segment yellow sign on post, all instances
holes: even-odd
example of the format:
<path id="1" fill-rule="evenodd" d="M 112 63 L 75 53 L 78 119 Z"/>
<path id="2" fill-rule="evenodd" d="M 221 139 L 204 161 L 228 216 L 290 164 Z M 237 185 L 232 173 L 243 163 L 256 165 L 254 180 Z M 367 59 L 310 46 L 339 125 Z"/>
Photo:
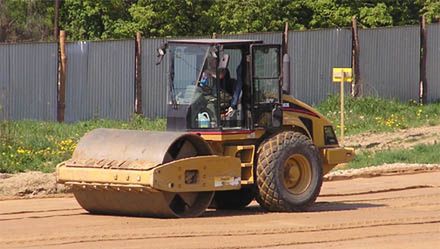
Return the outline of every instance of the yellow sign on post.
<path id="1" fill-rule="evenodd" d="M 333 82 L 338 83 L 340 83 L 343 78 L 344 83 L 345 82 L 352 82 L 352 68 L 333 68 Z"/>
<path id="2" fill-rule="evenodd" d="M 341 140 L 342 145 L 344 142 L 344 127 L 345 129 L 344 120 L 344 83 L 347 82 L 352 82 L 352 68 L 333 68 L 333 72 L 332 76 L 334 84 L 335 83 L 340 83 L 340 116 Z"/>

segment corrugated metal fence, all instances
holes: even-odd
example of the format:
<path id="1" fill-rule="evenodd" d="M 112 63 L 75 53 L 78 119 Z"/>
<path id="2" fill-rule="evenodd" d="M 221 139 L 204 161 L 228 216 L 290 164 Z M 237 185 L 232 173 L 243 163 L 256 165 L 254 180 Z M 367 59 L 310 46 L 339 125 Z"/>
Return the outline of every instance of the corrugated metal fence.
<path id="1" fill-rule="evenodd" d="M 428 87 L 427 85 L 428 91 L 428 101 L 436 101 L 440 100 L 440 23 L 428 25 L 427 55 L 428 53 L 427 60 L 427 68 L 426 72 Z"/>
<path id="2" fill-rule="evenodd" d="M 290 92 L 294 97 L 311 104 L 316 104 L 327 98 L 329 95 L 337 93 L 339 88 L 337 84 L 332 83 L 331 75 L 333 67 L 351 67 L 351 31 L 347 29 L 331 29 L 325 30 L 289 32 L 289 42 L 288 47 L 291 60 L 291 87 Z"/>
<path id="3" fill-rule="evenodd" d="M 66 107 L 65 120 L 69 121 L 86 120 L 95 118 L 118 119 L 126 120 L 134 113 L 134 85 L 135 61 L 134 57 L 135 53 L 135 43 L 131 40 L 126 41 L 88 42 L 67 43 L 67 54 L 68 62 L 67 66 L 66 93 Z"/>
<path id="4" fill-rule="evenodd" d="M 165 56 L 161 64 L 156 66 L 156 49 L 166 41 L 163 39 L 142 39 L 142 107 L 144 115 L 149 118 L 164 117 L 166 114 L 168 80 L 167 76 L 168 68 L 168 56 Z"/>
<path id="5" fill-rule="evenodd" d="M 365 95 L 399 99 L 405 101 L 418 98 L 419 61 L 420 53 L 419 28 L 415 26 L 380 29 L 360 30 L 361 57 L 360 68 L 364 85 Z M 332 94 L 339 93 L 339 85 L 331 83 L 331 72 L 333 67 L 351 67 L 352 34 L 350 29 L 326 29 L 311 31 L 289 31 L 289 54 L 291 58 L 291 94 L 297 98 L 311 104 L 317 104 Z M 155 50 L 167 39 L 142 39 L 142 65 L 143 111 L 146 116 L 152 118 L 165 116 L 166 112 L 168 59 L 166 57 L 160 66 L 156 66 Z M 232 35 L 218 35 L 218 38 L 237 39 L 251 39 L 262 40 L 266 43 L 281 44 L 282 35 L 278 32 L 269 32 L 265 33 L 259 33 Z M 438 73 L 433 69 L 430 78 L 438 77 Z M 434 96 L 440 97 L 440 93 L 435 92 Z M 439 65 L 428 61 L 429 65 Z M 345 92 L 349 93 L 349 86 Z M 435 33 L 431 29 L 429 33 Z M 430 92 L 434 92 L 431 87 Z"/>
<path id="6" fill-rule="evenodd" d="M 44 120 L 56 120 L 57 100 L 57 43 L 27 43 L 25 44 L 20 44 L 0 45 L 1 61 L 0 73 L 1 87 L 3 93 L 1 98 L 6 110 L 3 114 L 6 118 L 13 120 L 29 119 Z"/>
<path id="7" fill-rule="evenodd" d="M 420 77 L 420 30 L 418 26 L 408 26 L 406 27 L 383 28 L 359 30 L 360 46 L 361 46 L 360 63 L 361 77 L 365 95 L 371 95 L 388 98 L 395 98 L 403 101 L 407 101 L 411 99 L 418 100 L 418 85 Z"/>
<path id="8" fill-rule="evenodd" d="M 65 121 L 85 120 L 95 118 L 120 119 L 128 119 L 134 111 L 135 93 L 135 40 L 88 42 L 67 43 L 67 68 Z M 0 45 L 0 119 L 25 119 L 56 120 L 57 94 L 57 43 L 33 43 L 26 44 Z M 405 101 L 418 98 L 420 45 L 420 31 L 418 26 L 399 27 L 359 30 L 361 51 L 360 56 L 360 72 L 365 94 L 389 98 L 396 98 Z M 326 29 L 311 31 L 290 31 L 288 47 L 291 60 L 291 94 L 297 98 L 311 104 L 316 104 L 331 95 L 339 92 L 339 85 L 331 83 L 331 72 L 333 67 L 351 67 L 352 36 L 350 29 Z M 151 118 L 164 117 L 166 113 L 168 59 L 166 57 L 160 66 L 156 65 L 156 49 L 167 39 L 142 39 L 142 105 L 144 115 Z M 428 28 L 428 43 L 427 72 L 429 101 L 440 99 L 440 76 L 438 68 L 440 61 L 440 24 L 430 24 Z M 218 35 L 219 38 L 262 40 L 266 43 L 281 44 L 282 35 L 278 32 L 234 35 Z"/>
<path id="9" fill-rule="evenodd" d="M 9 119 L 9 106 L 7 103 L 7 98 L 9 94 L 9 91 L 8 86 L 10 81 L 9 78 L 9 46 L 0 46 L 0 101 L 0 120 L 5 120 Z"/>

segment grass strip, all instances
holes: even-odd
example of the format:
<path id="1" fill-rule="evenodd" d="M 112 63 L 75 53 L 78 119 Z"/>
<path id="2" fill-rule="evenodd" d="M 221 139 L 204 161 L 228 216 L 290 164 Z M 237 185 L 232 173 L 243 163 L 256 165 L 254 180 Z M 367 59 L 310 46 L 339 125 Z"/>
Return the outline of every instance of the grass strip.
<path id="1" fill-rule="evenodd" d="M 355 159 L 347 165 L 347 168 L 362 168 L 371 166 L 375 166 L 384 164 L 397 163 L 411 163 L 434 164 L 440 164 L 440 144 L 434 144 L 432 145 L 418 145 L 410 149 L 404 149 L 390 150 L 375 152 L 367 152 L 357 155 Z"/>
<path id="2" fill-rule="evenodd" d="M 14 173 L 32 170 L 47 172 L 53 172 L 57 164 L 71 157 L 72 153 L 81 137 L 86 133 L 96 128 L 112 128 L 142 130 L 165 130 L 165 119 L 149 120 L 139 116 L 135 116 L 130 121 L 95 120 L 73 123 L 66 123 L 31 121 L 20 121 L 0 122 L 0 173 Z"/>
<path id="3" fill-rule="evenodd" d="M 397 129 L 403 129 L 411 127 L 415 127 L 440 124 L 440 103 L 435 103 L 424 105 L 420 105 L 413 101 L 404 103 L 394 100 L 387 100 L 374 97 L 367 97 L 357 98 L 347 97 L 345 104 L 345 135 L 352 135 L 365 132 L 378 132 L 393 131 Z M 317 106 L 318 110 L 334 124 L 336 133 L 340 133 L 340 113 L 339 96 L 331 96 Z"/>

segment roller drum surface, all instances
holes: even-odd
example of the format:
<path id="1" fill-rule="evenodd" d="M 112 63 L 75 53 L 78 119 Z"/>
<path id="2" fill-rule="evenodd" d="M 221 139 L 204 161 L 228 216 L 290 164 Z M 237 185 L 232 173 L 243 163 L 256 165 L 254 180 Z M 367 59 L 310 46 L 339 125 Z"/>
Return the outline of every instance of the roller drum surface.
<path id="1" fill-rule="evenodd" d="M 195 217 L 203 213 L 210 203 L 213 197 L 213 192 L 178 193 L 162 192 L 128 192 L 112 190 L 78 189 L 73 190 L 74 195 L 79 204 L 90 213 L 100 214 L 136 216 L 159 217 Z"/>
<path id="2" fill-rule="evenodd" d="M 210 147 L 203 139 L 198 136 L 186 133 L 172 132 L 155 132 L 109 129 L 96 129 L 85 135 L 80 141 L 73 154 L 72 160 L 96 162 L 96 161 L 143 162 L 136 170 L 148 170 L 162 164 L 185 158 L 212 154 Z M 161 191 L 117 188 L 112 187 L 106 188 L 98 188 L 74 186 L 72 190 L 78 202 L 83 208 L 92 213 L 103 214 L 160 217 L 192 217 L 200 215 L 209 205 L 213 197 L 213 192 L 202 192 L 174 193 Z M 121 169 L 124 164 L 120 166 L 109 167 Z"/>
<path id="3" fill-rule="evenodd" d="M 105 160 L 128 161 L 148 161 L 156 165 L 162 164 L 182 158 L 194 156 L 194 154 L 190 155 L 181 155 L 181 150 L 189 150 L 198 155 L 211 155 L 212 152 L 209 146 L 203 139 L 196 135 L 179 132 L 157 132 L 111 129 L 100 128 L 87 133 L 79 142 L 72 156 L 72 160 Z M 194 148 L 182 148 L 182 145 L 189 142 Z"/>

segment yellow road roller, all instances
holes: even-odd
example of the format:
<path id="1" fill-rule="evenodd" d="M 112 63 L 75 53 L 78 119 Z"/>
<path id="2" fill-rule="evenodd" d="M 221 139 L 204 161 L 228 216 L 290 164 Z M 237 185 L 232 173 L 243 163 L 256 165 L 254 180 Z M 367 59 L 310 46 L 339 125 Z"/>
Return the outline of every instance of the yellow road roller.
<path id="1" fill-rule="evenodd" d="M 158 49 L 158 61 L 168 55 L 168 86 L 167 112 L 167 132 L 158 132 L 111 129 L 96 129 L 86 134 L 79 142 L 72 158 L 56 166 L 57 183 L 69 185 L 79 204 L 90 213 L 101 214 L 159 217 L 193 217 L 201 215 L 207 208 L 224 209 L 237 209 L 244 208 L 255 199 L 265 210 L 279 212 L 304 211 L 314 203 L 321 189 L 323 175 L 338 164 L 348 162 L 354 158 L 354 150 L 340 146 L 330 121 L 310 106 L 286 94 L 289 87 L 289 58 L 281 53 L 281 45 L 264 43 L 257 40 L 195 39 L 191 40 L 170 40 Z"/>

